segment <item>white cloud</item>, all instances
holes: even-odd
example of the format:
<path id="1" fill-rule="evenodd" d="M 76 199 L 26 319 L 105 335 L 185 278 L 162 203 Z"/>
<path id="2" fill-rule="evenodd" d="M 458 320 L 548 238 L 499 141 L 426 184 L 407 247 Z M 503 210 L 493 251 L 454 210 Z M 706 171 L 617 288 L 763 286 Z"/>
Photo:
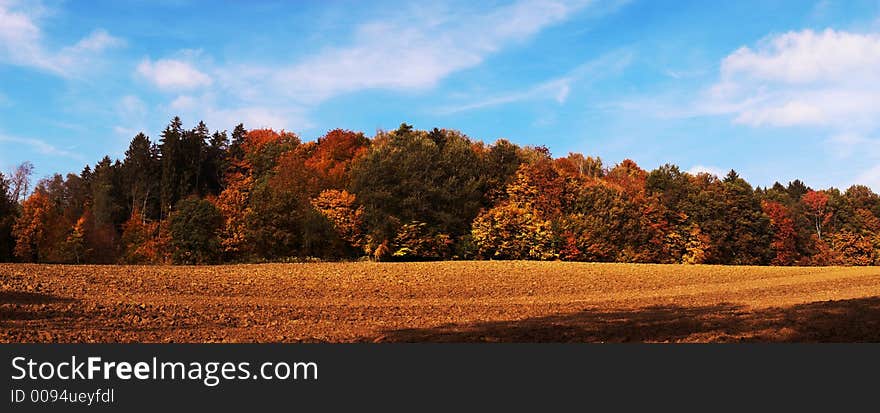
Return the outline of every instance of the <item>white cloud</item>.
<path id="1" fill-rule="evenodd" d="M 159 88 L 164 90 L 193 89 L 205 86 L 210 86 L 213 82 L 212 78 L 198 69 L 192 64 L 183 60 L 171 59 L 161 59 L 154 62 L 148 59 L 144 59 L 137 67 L 137 73 L 152 83 Z"/>
<path id="2" fill-rule="evenodd" d="M 696 175 L 702 173 L 706 173 L 718 177 L 723 177 L 728 173 L 717 167 L 700 165 L 696 165 L 685 171 L 692 175 Z"/>
<path id="3" fill-rule="evenodd" d="M 707 93 L 707 98 L 703 103 L 705 112 L 732 114 L 736 122 L 752 126 L 823 126 L 839 131 L 872 131 L 880 126 L 880 65 L 880 35 L 872 33 L 862 34 L 828 29 L 820 32 L 809 30 L 787 33 L 766 38 L 753 47 L 742 46 L 722 61 L 719 81 Z"/>
<path id="4" fill-rule="evenodd" d="M 744 78 L 748 79 L 776 81 L 789 84 L 807 84 L 815 82 L 824 82 L 845 83 L 869 78 L 876 79 L 880 78 L 880 73 L 875 69 L 880 62 L 880 36 L 873 34 L 859 34 L 827 29 L 821 32 L 810 30 L 791 32 L 763 39 L 756 48 L 742 47 L 723 60 L 721 70 L 722 78 L 727 79 Z"/>
<path id="5" fill-rule="evenodd" d="M 840 158 L 851 158 L 870 163 L 880 158 L 880 140 L 872 137 L 880 131 L 880 32 L 858 33 L 827 29 L 823 31 L 804 30 L 769 36 L 753 46 L 743 46 L 723 59 L 718 81 L 705 91 L 703 98 L 691 113 L 695 114 L 732 116 L 733 122 L 753 127 L 806 127 L 829 136 L 825 141 L 827 152 Z M 855 176 L 854 182 L 880 188 L 880 165 Z"/>
<path id="6" fill-rule="evenodd" d="M 826 122 L 827 118 L 821 109 L 809 103 L 801 101 L 789 101 L 778 107 L 753 108 L 746 108 L 742 109 L 734 121 L 740 123 L 756 126 L 766 125 L 777 126 L 789 126 L 811 124 L 822 124 Z"/>
<path id="7" fill-rule="evenodd" d="M 880 140 L 873 138 L 880 130 L 880 33 L 856 33 L 827 29 L 823 31 L 804 30 L 767 37 L 753 47 L 743 46 L 722 60 L 719 81 L 707 91 L 706 98 L 700 105 L 704 114 L 732 114 L 734 122 L 754 127 L 809 127 L 829 134 L 825 144 L 829 153 L 841 159 L 858 159 L 864 161 L 880 159 Z M 854 176 L 852 182 L 880 188 L 880 167 L 875 167 Z"/>
<path id="8" fill-rule="evenodd" d="M 77 76 L 83 71 L 95 66 L 95 60 L 101 53 L 110 48 L 122 46 L 124 41 L 111 35 L 102 29 L 98 29 L 74 44 L 54 51 L 49 49 L 45 44 L 39 20 L 47 12 L 36 2 L 21 3 L 14 1 L 2 1 L 0 5 L 0 62 L 15 65 L 34 68 L 65 77 Z"/>

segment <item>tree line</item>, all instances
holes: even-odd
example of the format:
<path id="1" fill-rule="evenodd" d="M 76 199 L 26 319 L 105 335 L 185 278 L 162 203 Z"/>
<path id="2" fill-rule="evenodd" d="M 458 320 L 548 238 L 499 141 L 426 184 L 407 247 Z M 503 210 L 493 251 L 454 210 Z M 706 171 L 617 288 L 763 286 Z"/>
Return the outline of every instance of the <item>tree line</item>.
<path id="1" fill-rule="evenodd" d="M 203 122 L 188 130 L 174 117 L 156 142 L 141 132 L 133 138 L 122 161 L 106 157 L 78 173 L 41 179 L 30 192 L 31 164 L 25 163 L 8 176 L 0 175 L 0 261 L 63 263 L 195 264 L 323 259 L 429 260 L 462 259 L 524 259 L 610 262 L 769 265 L 880 265 L 880 197 L 865 186 L 813 190 L 799 180 L 763 188 L 753 187 L 734 171 L 721 178 L 706 173 L 690 174 L 668 164 L 648 172 L 629 159 L 608 167 L 598 158 L 575 153 L 555 159 L 545 147 L 519 146 L 503 139 L 489 145 L 450 129 L 417 130 L 404 123 L 396 131 L 381 131 L 371 138 L 361 133 L 338 129 L 307 143 L 291 132 L 265 129 L 210 132 Z"/>

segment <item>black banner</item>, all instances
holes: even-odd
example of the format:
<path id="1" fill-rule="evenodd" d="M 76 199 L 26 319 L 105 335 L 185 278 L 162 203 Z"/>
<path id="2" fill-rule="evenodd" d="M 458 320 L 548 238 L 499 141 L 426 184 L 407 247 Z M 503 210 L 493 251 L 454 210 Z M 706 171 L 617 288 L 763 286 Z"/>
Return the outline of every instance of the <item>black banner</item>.
<path id="1" fill-rule="evenodd" d="M 344 409 L 395 411 L 505 409 L 547 411 L 575 409 L 589 411 L 598 407 L 626 410 L 692 408 L 708 412 L 721 408 L 758 409 L 826 406 L 840 412 L 845 407 L 876 407 L 880 345 L 771 345 L 763 344 L 705 345 L 408 344 L 126 344 L 67 345 L 9 344 L 0 346 L 5 404 L 2 411 L 251 411 L 263 409 L 334 411 Z"/>

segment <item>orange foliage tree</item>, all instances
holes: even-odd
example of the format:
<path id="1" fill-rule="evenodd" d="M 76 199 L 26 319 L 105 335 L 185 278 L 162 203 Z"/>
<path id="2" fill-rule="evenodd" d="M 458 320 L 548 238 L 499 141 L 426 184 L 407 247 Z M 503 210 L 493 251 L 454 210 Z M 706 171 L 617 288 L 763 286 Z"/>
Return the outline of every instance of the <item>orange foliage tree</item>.
<path id="1" fill-rule="evenodd" d="M 322 189 L 339 189 L 348 187 L 349 175 L 352 161 L 366 152 L 370 142 L 363 134 L 341 129 L 334 129 L 318 139 L 314 148 L 305 160 L 304 165 L 312 171 L 315 178 L 314 187 Z"/>
<path id="2" fill-rule="evenodd" d="M 328 189 L 323 191 L 315 198 L 311 202 L 312 206 L 331 222 L 339 237 L 347 242 L 353 247 L 358 248 L 362 248 L 366 246 L 363 224 L 364 207 L 356 205 L 356 199 L 355 195 L 343 190 Z"/>
<path id="3" fill-rule="evenodd" d="M 46 227 L 52 224 L 57 216 L 56 212 L 46 193 L 38 189 L 22 203 L 21 214 L 13 226 L 13 234 L 17 240 L 14 251 L 15 256 L 22 261 L 31 262 L 39 262 L 45 259 L 51 248 L 49 235 L 51 231 Z"/>
<path id="4" fill-rule="evenodd" d="M 170 262 L 170 237 L 167 226 L 167 221 L 155 222 L 145 220 L 139 210 L 135 208 L 130 219 L 123 224 L 122 237 L 123 248 L 122 261 L 129 264 L 164 264 Z"/>

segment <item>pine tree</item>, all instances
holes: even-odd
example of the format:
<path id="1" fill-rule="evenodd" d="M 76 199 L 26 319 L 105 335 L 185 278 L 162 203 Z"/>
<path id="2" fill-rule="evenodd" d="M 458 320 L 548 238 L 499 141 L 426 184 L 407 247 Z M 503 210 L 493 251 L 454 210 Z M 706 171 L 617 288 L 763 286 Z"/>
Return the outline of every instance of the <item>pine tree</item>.
<path id="1" fill-rule="evenodd" d="M 10 195 L 9 182 L 1 172 L 0 175 L 0 262 L 7 262 L 12 261 L 15 242 L 12 232 L 12 228 L 18 214 L 17 206 L 13 201 Z"/>
<path id="2" fill-rule="evenodd" d="M 137 210 L 141 213 L 140 219 L 144 221 L 149 217 L 158 217 L 158 211 L 153 208 L 158 207 L 159 191 L 158 181 L 160 177 L 161 167 L 157 148 L 146 135 L 140 133 L 133 138 L 125 155 L 125 159 L 123 163 L 123 181 L 127 191 L 128 205 L 128 215 Z"/>
<path id="3" fill-rule="evenodd" d="M 162 133 L 160 141 L 159 149 L 161 164 L 160 194 L 161 206 L 161 214 L 163 218 L 168 216 L 174 206 L 181 197 L 181 182 L 183 178 L 181 168 L 185 156 L 181 142 L 183 132 L 180 117 L 175 117 Z"/>

